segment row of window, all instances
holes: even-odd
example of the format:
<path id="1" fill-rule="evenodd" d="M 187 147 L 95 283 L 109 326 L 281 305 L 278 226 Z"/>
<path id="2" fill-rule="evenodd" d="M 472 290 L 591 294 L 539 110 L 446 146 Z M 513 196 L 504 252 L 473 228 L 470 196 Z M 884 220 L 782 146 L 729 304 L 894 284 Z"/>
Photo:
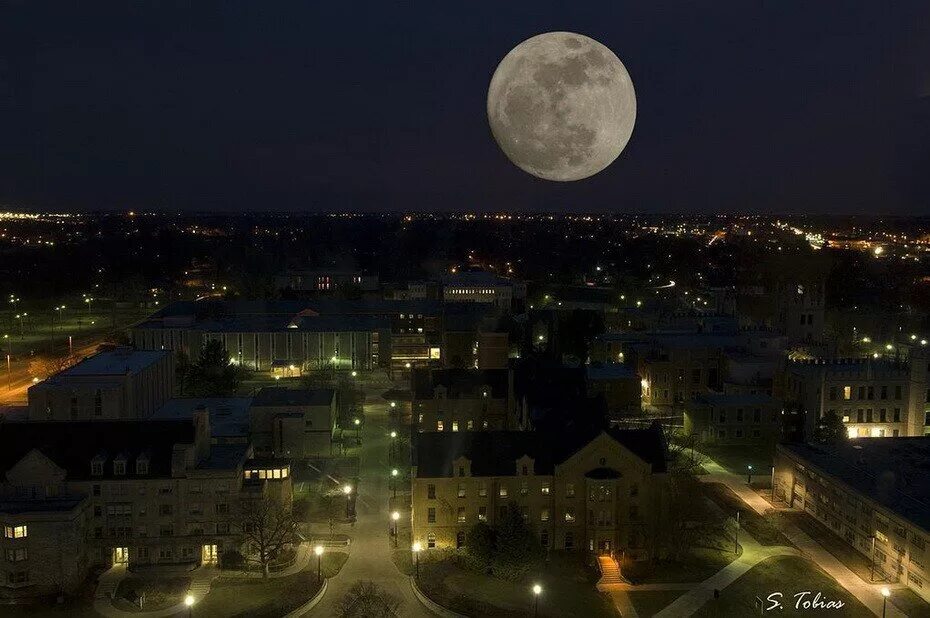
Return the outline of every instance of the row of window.
<path id="1" fill-rule="evenodd" d="M 735 412 L 735 422 L 745 422 L 748 417 L 742 408 L 737 408 Z M 752 410 L 751 421 L 754 423 L 761 423 L 762 419 L 762 410 L 758 408 Z M 717 421 L 722 423 L 727 422 L 728 416 L 726 409 L 718 409 L 717 417 Z M 778 419 L 778 410 L 771 410 L 770 419 L 773 422 Z M 713 414 L 711 414 L 711 420 L 713 420 Z"/>
<path id="2" fill-rule="evenodd" d="M 132 487 L 122 482 L 115 482 L 107 486 L 109 496 L 125 496 L 129 494 L 129 489 Z M 210 487 L 215 494 L 226 494 L 230 490 L 227 481 L 211 481 Z M 201 482 L 190 482 L 185 485 L 189 494 L 199 494 L 203 493 L 203 486 Z M 161 485 L 157 487 L 156 495 L 166 496 L 174 494 L 174 489 L 173 485 Z M 95 483 L 92 487 L 92 495 L 99 498 L 103 493 L 103 486 Z M 138 495 L 142 496 L 147 495 L 147 484 L 140 484 L 137 489 Z"/>
<path id="3" fill-rule="evenodd" d="M 889 417 L 888 412 L 884 407 L 878 410 L 877 419 L 873 412 L 873 408 L 859 409 L 856 412 L 856 422 L 860 423 L 867 422 L 889 422 Z M 901 422 L 901 412 L 900 408 L 893 408 L 890 417 L 890 422 Z M 851 410 L 846 409 L 841 419 L 845 422 L 850 422 L 851 416 Z M 829 409 L 827 413 L 836 413 L 835 409 Z"/>
<path id="4" fill-rule="evenodd" d="M 862 400 L 875 400 L 875 386 L 859 386 L 857 392 L 857 399 Z M 843 400 L 852 400 L 853 386 L 847 385 L 842 388 L 842 396 Z M 889 385 L 881 385 L 879 388 L 879 399 L 885 400 L 889 398 Z M 902 385 L 894 385 L 894 395 L 893 399 L 898 400 L 902 399 Z M 838 388 L 832 385 L 829 390 L 829 397 L 830 401 L 837 400 L 838 395 Z"/>
<path id="5" fill-rule="evenodd" d="M 612 525 L 611 511 L 601 509 L 596 514 L 594 510 L 589 510 L 589 522 L 607 526 Z M 467 514 L 466 507 L 458 506 L 456 514 L 456 523 L 467 523 Z M 576 521 L 575 509 L 570 507 L 564 510 L 563 518 L 566 523 L 572 523 Z M 639 506 L 634 504 L 629 506 L 629 519 L 634 521 L 640 519 Z M 539 510 L 539 522 L 550 522 L 550 508 L 544 507 Z M 477 520 L 481 522 L 487 522 L 487 506 L 479 506 L 477 510 Z M 427 523 L 436 524 L 436 507 L 427 507 Z M 505 519 L 509 508 L 502 505 L 498 510 L 500 519 Z M 525 520 L 529 520 L 529 508 L 524 505 L 519 508 Z"/>
<path id="6" fill-rule="evenodd" d="M 28 525 L 18 525 L 14 526 L 8 525 L 3 526 L 4 532 L 4 537 L 7 539 L 13 539 L 26 538 L 28 535 Z"/>
<path id="7" fill-rule="evenodd" d="M 602 484 L 590 488 L 589 500 L 602 502 L 610 500 L 612 491 L 610 485 Z M 539 488 L 540 495 L 549 496 L 551 492 L 551 485 L 549 481 L 541 481 Z M 509 495 L 509 487 L 501 482 L 498 488 L 498 497 L 506 499 Z M 459 483 L 457 489 L 457 498 L 465 498 L 467 494 L 467 487 L 465 483 Z M 575 497 L 575 485 L 571 483 L 565 483 L 565 497 Z M 436 485 L 431 483 L 427 485 L 427 499 L 436 499 Z M 519 495 L 526 496 L 529 492 L 529 484 L 524 480 L 519 489 Z M 487 485 L 483 483 L 478 486 L 478 497 L 484 497 L 488 495 Z M 632 483 L 629 490 L 630 497 L 638 496 L 638 484 Z M 527 467 L 523 465 L 523 475 L 527 474 Z M 460 469 L 460 476 L 464 476 L 464 469 Z"/>
<path id="8" fill-rule="evenodd" d="M 110 517 L 133 516 L 133 503 L 122 503 L 120 504 L 108 504 L 106 507 L 106 515 Z M 163 503 L 158 505 L 158 516 L 172 516 L 174 513 L 174 504 Z M 229 514 L 229 507 L 228 503 L 216 503 L 213 509 L 214 513 L 221 516 Z M 202 503 L 190 503 L 188 512 L 192 515 L 202 515 L 204 511 Z M 142 504 L 138 506 L 138 517 L 144 517 L 147 515 L 147 504 Z M 104 510 L 101 505 L 94 505 L 94 517 L 102 517 Z"/>
<path id="9" fill-rule="evenodd" d="M 187 536 L 201 536 L 207 534 L 226 535 L 230 534 L 230 522 L 215 522 L 215 534 L 213 523 L 207 523 L 199 522 L 187 525 Z M 99 526 L 94 528 L 93 534 L 94 538 L 128 538 L 133 537 L 133 526 L 112 526 L 105 528 Z M 157 537 L 171 537 L 175 536 L 174 526 L 170 524 L 157 526 Z M 145 538 L 149 537 L 149 529 L 145 526 L 138 526 L 135 530 L 135 537 Z"/>

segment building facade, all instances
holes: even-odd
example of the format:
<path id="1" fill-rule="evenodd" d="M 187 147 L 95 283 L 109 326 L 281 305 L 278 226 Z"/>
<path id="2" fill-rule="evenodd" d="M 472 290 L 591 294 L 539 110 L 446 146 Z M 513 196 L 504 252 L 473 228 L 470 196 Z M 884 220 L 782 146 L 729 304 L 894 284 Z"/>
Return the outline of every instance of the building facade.
<path id="1" fill-rule="evenodd" d="M 719 444 L 763 444 L 772 445 L 782 437 L 783 408 L 781 402 L 768 395 L 756 395 L 704 394 L 686 405 L 684 416 L 684 431 L 686 435 L 693 435 L 700 443 Z"/>
<path id="2" fill-rule="evenodd" d="M 833 446 L 794 444 L 783 444 L 776 447 L 774 480 L 776 497 L 815 518 L 869 560 L 875 569 L 876 579 L 901 583 L 930 603 L 930 555 L 926 546 L 930 540 L 930 486 L 926 481 L 926 463 L 930 458 L 930 436 L 865 441 Z"/>
<path id="3" fill-rule="evenodd" d="M 546 549 L 583 551 L 600 554 L 624 553 L 634 559 L 655 555 L 661 544 L 657 534 L 667 510 L 667 481 L 665 471 L 665 447 L 661 429 L 656 425 L 646 430 L 610 430 L 571 446 L 547 444 L 536 432 L 479 432 L 419 434 L 412 485 L 412 536 L 427 551 L 464 548 L 468 530 L 477 523 L 497 524 L 513 507 L 523 514 Z"/>
<path id="4" fill-rule="evenodd" d="M 508 369 L 481 370 L 473 369 L 421 369 L 413 372 L 411 384 L 413 421 L 418 431 L 463 431 L 520 429 L 516 414 L 516 406 L 512 371 Z"/>

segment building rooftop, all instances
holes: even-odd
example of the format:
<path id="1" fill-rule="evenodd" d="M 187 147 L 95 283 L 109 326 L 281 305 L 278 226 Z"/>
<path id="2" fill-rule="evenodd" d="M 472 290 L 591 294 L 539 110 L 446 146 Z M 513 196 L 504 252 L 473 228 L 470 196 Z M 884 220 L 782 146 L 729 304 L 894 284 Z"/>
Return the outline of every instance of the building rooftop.
<path id="1" fill-rule="evenodd" d="M 169 400 L 151 416 L 152 420 L 192 420 L 195 409 L 208 409 L 212 437 L 235 437 L 248 436 L 250 428 L 249 410 L 253 398 L 241 397 L 192 398 L 184 397 Z"/>
<path id="2" fill-rule="evenodd" d="M 588 380 L 604 380 L 627 379 L 633 379 L 637 377 L 635 370 L 625 365 L 617 363 L 610 363 L 599 365 L 589 365 L 586 369 Z"/>
<path id="3" fill-rule="evenodd" d="M 130 373 L 135 374 L 159 362 L 172 353 L 170 351 L 162 350 L 135 350 L 131 348 L 117 348 L 117 349 L 100 352 L 87 358 L 57 374 L 55 379 L 77 376 L 115 376 Z"/>
<path id="4" fill-rule="evenodd" d="M 489 369 L 485 370 L 469 369 L 417 369 L 412 372 L 412 391 L 417 399 L 432 399 L 434 395 L 434 389 L 441 386 L 447 388 L 446 398 L 453 399 L 476 398 L 483 396 L 482 389 L 486 387 L 489 391 L 487 396 L 496 399 L 505 399 L 508 394 L 508 369 Z"/>
<path id="5" fill-rule="evenodd" d="M 716 406 L 746 406 L 748 407 L 755 406 L 780 405 L 780 400 L 765 394 L 733 394 L 711 393 L 705 393 L 695 398 L 698 402 Z"/>
<path id="6" fill-rule="evenodd" d="M 464 457 L 471 460 L 471 476 L 516 476 L 516 461 L 526 455 L 535 460 L 535 474 L 540 475 L 553 475 L 555 465 L 562 463 L 595 438 L 599 434 L 591 434 L 582 439 L 566 439 L 562 436 L 554 436 L 532 431 L 484 431 L 480 432 L 425 432 L 417 435 L 415 453 L 418 478 L 454 477 L 454 463 L 457 458 Z M 664 472 L 666 468 L 666 449 L 662 429 L 656 424 L 647 429 L 609 429 L 604 432 L 645 461 L 651 463 L 655 472 Z"/>
<path id="7" fill-rule="evenodd" d="M 137 477 L 135 463 L 139 455 L 147 456 L 149 463 L 148 472 L 140 478 L 170 478 L 174 444 L 194 445 L 195 431 L 192 421 L 168 420 L 128 421 L 6 422 L 0 425 L 0 475 L 3 475 L 34 449 L 66 471 L 68 479 L 114 478 L 113 469 L 113 460 L 121 455 L 127 462 L 127 478 Z M 103 475 L 91 476 L 91 461 L 98 457 L 103 460 Z"/>
<path id="8" fill-rule="evenodd" d="M 285 387 L 264 387 L 256 394 L 251 403 L 252 407 L 271 406 L 328 406 L 332 404 L 335 394 L 334 389 L 293 389 Z"/>
<path id="9" fill-rule="evenodd" d="M 926 481 L 930 473 L 930 437 L 901 437 L 897 438 L 857 439 L 841 445 L 783 444 L 776 447 L 802 460 L 809 466 L 837 479 L 863 496 L 872 500 L 924 530 L 930 533 L 930 484 Z"/>

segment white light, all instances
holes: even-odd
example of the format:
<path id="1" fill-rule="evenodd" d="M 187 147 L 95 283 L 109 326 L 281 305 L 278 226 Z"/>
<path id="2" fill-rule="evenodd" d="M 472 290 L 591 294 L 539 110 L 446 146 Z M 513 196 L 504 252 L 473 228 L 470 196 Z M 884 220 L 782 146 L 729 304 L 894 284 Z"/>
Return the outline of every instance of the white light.
<path id="1" fill-rule="evenodd" d="M 542 590 L 542 586 L 538 584 L 534 584 L 532 590 L 535 596 L 541 594 Z"/>
<path id="2" fill-rule="evenodd" d="M 314 549 L 314 553 L 318 556 L 322 555 L 324 551 L 324 549 L 322 545 L 317 545 Z"/>
<path id="3" fill-rule="evenodd" d="M 344 494 L 348 496 L 352 493 L 352 489 L 351 485 L 344 485 L 343 490 Z"/>
<path id="4" fill-rule="evenodd" d="M 185 596 L 184 602 L 187 607 L 192 607 L 195 601 L 193 595 L 189 594 Z"/>

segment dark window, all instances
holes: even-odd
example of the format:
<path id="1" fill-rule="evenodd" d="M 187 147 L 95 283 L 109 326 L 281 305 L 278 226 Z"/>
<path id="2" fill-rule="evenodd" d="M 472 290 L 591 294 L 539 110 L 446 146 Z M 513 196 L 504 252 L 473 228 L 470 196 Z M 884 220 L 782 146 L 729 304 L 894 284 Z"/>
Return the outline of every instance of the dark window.
<path id="1" fill-rule="evenodd" d="M 428 484 L 427 489 L 427 495 L 428 499 L 435 499 L 436 497 L 435 486 L 434 484 Z"/>

